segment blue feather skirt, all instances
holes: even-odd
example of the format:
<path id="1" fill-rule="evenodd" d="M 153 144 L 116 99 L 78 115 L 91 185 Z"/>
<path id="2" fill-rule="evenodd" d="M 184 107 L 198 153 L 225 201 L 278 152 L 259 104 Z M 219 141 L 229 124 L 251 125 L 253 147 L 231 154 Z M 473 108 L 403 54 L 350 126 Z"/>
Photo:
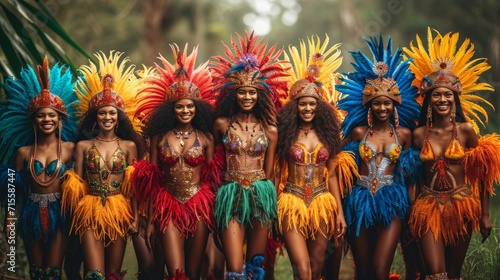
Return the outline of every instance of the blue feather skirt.
<path id="1" fill-rule="evenodd" d="M 370 190 L 363 186 L 359 185 L 354 186 L 351 192 L 345 198 L 343 203 L 345 219 L 348 226 L 348 232 L 354 231 L 358 237 L 362 226 L 366 228 L 381 225 L 388 228 L 391 224 L 392 220 L 396 218 L 405 220 L 410 203 L 410 199 L 404 184 L 394 182 L 381 188 L 373 196 Z"/>
<path id="2" fill-rule="evenodd" d="M 30 244 L 40 240 L 44 242 L 50 242 L 55 236 L 58 230 L 62 231 L 63 235 L 67 235 L 67 223 L 65 218 L 61 214 L 61 206 L 60 193 L 38 194 L 32 193 L 29 198 L 22 211 L 20 219 L 21 228 L 20 229 L 24 242 Z"/>

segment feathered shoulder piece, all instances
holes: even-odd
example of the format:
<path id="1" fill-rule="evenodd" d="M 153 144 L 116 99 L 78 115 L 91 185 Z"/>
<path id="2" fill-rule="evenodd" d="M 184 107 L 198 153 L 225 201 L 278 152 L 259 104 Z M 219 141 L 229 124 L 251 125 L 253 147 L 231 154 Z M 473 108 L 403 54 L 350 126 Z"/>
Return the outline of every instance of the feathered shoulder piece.
<path id="1" fill-rule="evenodd" d="M 305 96 L 309 96 L 324 100 L 328 102 L 333 102 L 335 98 L 334 94 L 337 77 L 338 75 L 334 73 L 340 66 L 343 59 L 340 55 L 340 44 L 336 44 L 328 48 L 329 38 L 327 34 L 323 44 L 317 35 L 307 39 L 307 44 L 302 40 L 300 40 L 300 50 L 293 46 L 289 46 L 289 54 L 285 52 L 285 60 L 290 61 L 293 67 L 288 71 L 290 75 L 290 82 L 291 86 L 288 99 L 293 100 Z"/>
<path id="2" fill-rule="evenodd" d="M 78 101 L 74 91 L 73 76 L 69 70 L 63 65 L 56 63 L 50 70 L 46 57 L 42 64 L 38 66 L 38 72 L 29 66 L 21 71 L 19 80 L 13 77 L 8 77 L 5 82 L 5 86 L 6 102 L 0 104 L 0 159 L 1 163 L 13 162 L 16 150 L 20 147 L 33 144 L 34 140 L 34 134 L 32 116 L 38 109 L 45 108 L 51 108 L 60 113 L 63 118 L 62 134 L 61 137 L 63 141 L 73 141 L 76 135 L 77 119 L 74 108 Z"/>
<path id="3" fill-rule="evenodd" d="M 161 65 L 156 64 L 156 73 L 145 78 L 144 82 L 144 86 L 138 98 L 138 108 L 135 116 L 142 120 L 148 117 L 154 108 L 166 101 L 173 102 L 180 99 L 190 99 L 203 100 L 212 105 L 213 101 L 212 96 L 212 79 L 208 67 L 208 61 L 195 68 L 195 64 L 198 51 L 196 46 L 188 56 L 188 45 L 186 44 L 182 52 L 177 45 L 173 43 L 170 47 L 172 51 L 175 63 L 171 63 L 162 56 L 159 57 Z"/>
<path id="4" fill-rule="evenodd" d="M 135 99 L 141 88 L 141 80 L 134 75 L 135 65 L 129 64 L 130 60 L 127 58 L 121 59 L 123 53 L 111 51 L 108 57 L 102 52 L 95 54 L 98 61 L 97 65 L 92 62 L 88 65 L 84 65 L 79 68 L 81 74 L 76 84 L 76 93 L 81 102 L 77 108 L 77 115 L 80 116 L 91 110 L 97 109 L 104 106 L 113 106 L 120 110 L 124 111 L 132 122 L 136 109 L 136 104 Z M 133 121 L 134 129 L 139 130 L 139 123 Z"/>
<path id="5" fill-rule="evenodd" d="M 420 37 L 416 34 L 416 45 L 411 42 L 409 48 L 402 48 L 407 56 L 413 60 L 410 63 L 410 69 L 415 75 L 414 85 L 419 88 L 420 95 L 424 97 L 426 93 L 438 87 L 445 87 L 457 93 L 459 97 L 461 105 L 467 121 L 471 123 L 477 132 L 479 131 L 477 122 L 484 124 L 480 116 L 481 114 L 487 123 L 488 117 L 486 110 L 478 103 L 484 103 L 492 107 L 494 106 L 490 102 L 474 93 L 477 91 L 494 91 L 493 87 L 487 83 L 478 83 L 479 76 L 490 68 L 485 58 L 472 59 L 475 51 L 474 46 L 467 37 L 462 44 L 458 47 L 459 33 L 449 33 L 442 35 L 435 29 L 435 36 L 429 27 L 427 30 L 427 49 L 424 45 Z"/>
<path id="6" fill-rule="evenodd" d="M 230 46 L 223 43 L 225 50 L 225 57 L 217 55 L 211 63 L 211 67 L 214 84 L 214 89 L 218 98 L 240 87 L 250 86 L 263 91 L 270 95 L 277 109 L 281 107 L 280 99 L 286 95 L 288 85 L 287 76 L 288 63 L 278 59 L 284 49 L 279 49 L 274 45 L 268 49 L 268 43 L 259 38 L 253 32 L 249 35 L 246 31 L 244 37 L 237 33 L 235 40 L 232 36 Z"/>
<path id="7" fill-rule="evenodd" d="M 378 38 L 374 37 L 365 38 L 372 55 L 372 60 L 359 50 L 355 52 L 351 52 L 354 62 L 352 64 L 355 71 L 345 74 L 339 78 L 343 82 L 337 86 L 337 90 L 342 93 L 338 103 L 339 109 L 348 112 L 342 124 L 343 134 L 347 138 L 355 127 L 367 125 L 368 108 L 372 100 L 379 96 L 385 96 L 391 99 L 396 106 L 398 117 L 393 120 L 395 126 L 399 125 L 413 129 L 419 117 L 420 107 L 416 100 L 417 94 L 417 89 L 411 85 L 415 76 L 409 70 L 409 61 L 403 61 L 402 51 L 399 47 L 392 53 L 392 39 L 388 37 L 387 47 L 385 47 L 382 35 Z"/>

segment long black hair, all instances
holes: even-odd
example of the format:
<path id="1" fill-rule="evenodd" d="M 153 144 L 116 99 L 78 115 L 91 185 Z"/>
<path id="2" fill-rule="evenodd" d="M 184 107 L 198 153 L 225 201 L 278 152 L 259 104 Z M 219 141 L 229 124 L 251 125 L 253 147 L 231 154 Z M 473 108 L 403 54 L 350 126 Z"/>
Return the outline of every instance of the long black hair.
<path id="1" fill-rule="evenodd" d="M 146 125 L 144 129 L 144 135 L 150 137 L 157 135 L 161 135 L 173 129 L 177 122 L 174 112 L 174 107 L 175 101 L 165 101 L 164 103 L 155 108 L 146 122 Z M 192 121 L 193 128 L 201 132 L 211 139 L 211 134 L 214 119 L 211 107 L 209 104 L 201 100 L 192 99 L 196 109 L 195 115 Z"/>
<path id="2" fill-rule="evenodd" d="M 268 93 L 263 90 L 257 89 L 258 99 L 257 97 L 257 102 L 253 110 L 255 116 L 261 123 L 264 129 L 267 130 L 271 126 L 276 126 L 276 115 L 277 115 L 274 103 Z M 240 112 L 240 108 L 236 100 L 237 90 L 235 89 L 228 92 L 223 92 L 221 97 L 216 101 L 215 106 L 215 118 L 223 117 L 227 118 L 231 118 Z"/>
<path id="3" fill-rule="evenodd" d="M 427 111 L 429 106 L 429 102 L 432 94 L 432 91 L 428 91 L 425 95 L 420 113 L 419 121 L 418 123 L 418 127 L 423 126 L 425 126 L 427 121 Z M 453 92 L 455 105 L 456 109 L 456 119 L 455 117 L 456 122 L 466 122 L 466 120 L 461 104 L 458 94 L 455 92 Z"/>
<path id="4" fill-rule="evenodd" d="M 317 103 L 314 118 L 312 122 L 314 129 L 320 141 L 330 153 L 330 159 L 341 151 L 342 145 L 340 134 L 340 122 L 333 106 L 322 100 L 317 99 Z M 285 104 L 278 114 L 278 143 L 277 147 L 279 162 L 288 161 L 289 159 L 289 150 L 296 141 L 299 133 L 299 127 L 302 121 L 298 116 L 298 98 Z"/>
<path id="5" fill-rule="evenodd" d="M 118 127 L 116 131 L 116 135 L 122 139 L 127 140 L 134 142 L 137 148 L 138 158 L 139 160 L 145 155 L 146 149 L 145 141 L 143 137 L 141 137 L 139 133 L 135 131 L 131 122 L 125 113 L 117 108 L 118 116 Z M 98 108 L 95 108 L 86 112 L 82 118 L 78 130 L 77 142 L 83 140 L 88 140 L 93 138 L 98 135 L 99 131 L 99 127 L 97 124 L 97 114 Z"/>

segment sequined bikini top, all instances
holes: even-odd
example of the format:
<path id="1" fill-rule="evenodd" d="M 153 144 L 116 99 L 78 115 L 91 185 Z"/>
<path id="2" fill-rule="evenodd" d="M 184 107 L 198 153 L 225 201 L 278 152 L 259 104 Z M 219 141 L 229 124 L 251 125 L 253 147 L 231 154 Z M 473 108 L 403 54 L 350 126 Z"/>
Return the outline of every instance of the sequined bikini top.
<path id="1" fill-rule="evenodd" d="M 314 150 L 310 153 L 307 151 L 306 147 L 303 143 L 297 142 L 290 148 L 289 154 L 290 152 L 290 158 L 294 163 L 299 164 L 304 164 L 308 163 L 321 165 L 325 165 L 325 164 L 329 157 L 329 153 L 327 149 L 320 143 L 317 144 Z"/>
<path id="2" fill-rule="evenodd" d="M 258 170 L 263 168 L 264 157 L 269 144 L 269 139 L 261 129 L 247 141 L 243 141 L 240 136 L 230 131 L 231 125 L 230 125 L 224 134 L 222 140 L 225 148 L 228 171 L 251 170 Z M 249 156 L 252 159 L 252 163 L 247 162 Z M 246 166 L 240 166 L 244 161 Z"/>
<path id="3" fill-rule="evenodd" d="M 93 141 L 90 149 L 85 152 L 84 159 L 86 169 L 89 174 L 98 174 L 103 172 L 107 172 L 109 174 L 121 174 L 127 166 L 127 160 L 125 152 L 121 148 L 119 144 L 119 140 L 117 140 L 118 147 L 117 147 L 109 160 L 106 160 L 101 154 Z M 112 166 L 111 170 L 109 170 L 106 164 L 101 168 L 101 159 L 106 163 L 111 160 Z"/>
<path id="4" fill-rule="evenodd" d="M 311 153 L 309 152 L 304 144 L 297 141 L 289 150 L 289 155 L 293 165 L 291 172 L 288 177 L 288 181 L 294 185 L 303 186 L 309 185 L 314 186 L 324 182 L 325 178 L 325 165 L 329 158 L 329 151 L 324 147 L 322 143 L 318 143 Z"/>
<path id="5" fill-rule="evenodd" d="M 205 162 L 205 156 L 203 152 L 203 148 L 199 139 L 197 131 L 196 134 L 196 139 L 192 146 L 184 152 L 180 153 L 174 149 L 169 145 L 168 138 L 168 134 L 164 137 L 166 138 L 160 153 L 160 158 L 163 164 L 168 166 L 172 166 L 180 162 L 181 165 L 183 162 L 192 167 L 195 167 Z"/>
<path id="6" fill-rule="evenodd" d="M 35 172 L 36 176 L 38 176 L 45 172 L 46 175 L 50 177 L 54 176 L 57 166 L 57 159 L 55 159 L 49 163 L 45 168 L 42 163 L 36 159 L 34 159 L 34 164 Z M 66 166 L 64 162 L 62 162 L 61 165 L 58 175 L 62 175 L 67 170 Z M 29 168 L 29 163 L 27 163 L 25 168 Z"/>

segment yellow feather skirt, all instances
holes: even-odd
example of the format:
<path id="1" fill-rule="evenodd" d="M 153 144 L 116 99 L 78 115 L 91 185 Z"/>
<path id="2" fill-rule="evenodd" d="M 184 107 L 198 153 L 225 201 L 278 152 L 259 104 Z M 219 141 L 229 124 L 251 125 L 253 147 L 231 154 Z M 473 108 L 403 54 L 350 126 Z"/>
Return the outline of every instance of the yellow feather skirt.
<path id="1" fill-rule="evenodd" d="M 419 238 L 431 231 L 436 241 L 440 235 L 443 239 L 445 245 L 455 245 L 461 237 L 466 236 L 470 234 L 469 229 L 475 231 L 479 229 L 479 221 L 481 214 L 481 203 L 477 194 L 468 185 L 464 185 L 450 191 L 436 191 L 426 187 L 423 187 L 422 191 L 412 206 L 409 220 L 410 230 L 414 237 Z"/>
<path id="2" fill-rule="evenodd" d="M 73 216 L 73 220 L 71 228 L 71 232 L 75 233 L 81 237 L 86 230 L 92 230 L 96 239 L 102 241 L 106 246 L 113 242 L 119 238 L 125 238 L 128 229 L 133 219 L 131 212 L 130 204 L 127 200 L 124 195 L 120 194 L 110 196 L 106 197 L 106 201 L 103 206 L 101 196 L 86 195 L 81 199 L 76 208 Z"/>
<path id="3" fill-rule="evenodd" d="M 303 199 L 293 194 L 285 192 L 283 192 L 279 195 L 277 204 L 278 210 L 278 227 L 280 234 L 292 229 L 299 233 L 301 233 L 304 237 L 313 239 L 319 231 L 325 237 L 330 238 L 334 232 L 336 223 L 336 218 L 337 204 L 335 198 L 330 192 L 326 192 L 314 198 L 308 206 L 305 204 Z M 285 222 L 286 219 L 288 226 L 285 230 L 283 227 Z"/>

